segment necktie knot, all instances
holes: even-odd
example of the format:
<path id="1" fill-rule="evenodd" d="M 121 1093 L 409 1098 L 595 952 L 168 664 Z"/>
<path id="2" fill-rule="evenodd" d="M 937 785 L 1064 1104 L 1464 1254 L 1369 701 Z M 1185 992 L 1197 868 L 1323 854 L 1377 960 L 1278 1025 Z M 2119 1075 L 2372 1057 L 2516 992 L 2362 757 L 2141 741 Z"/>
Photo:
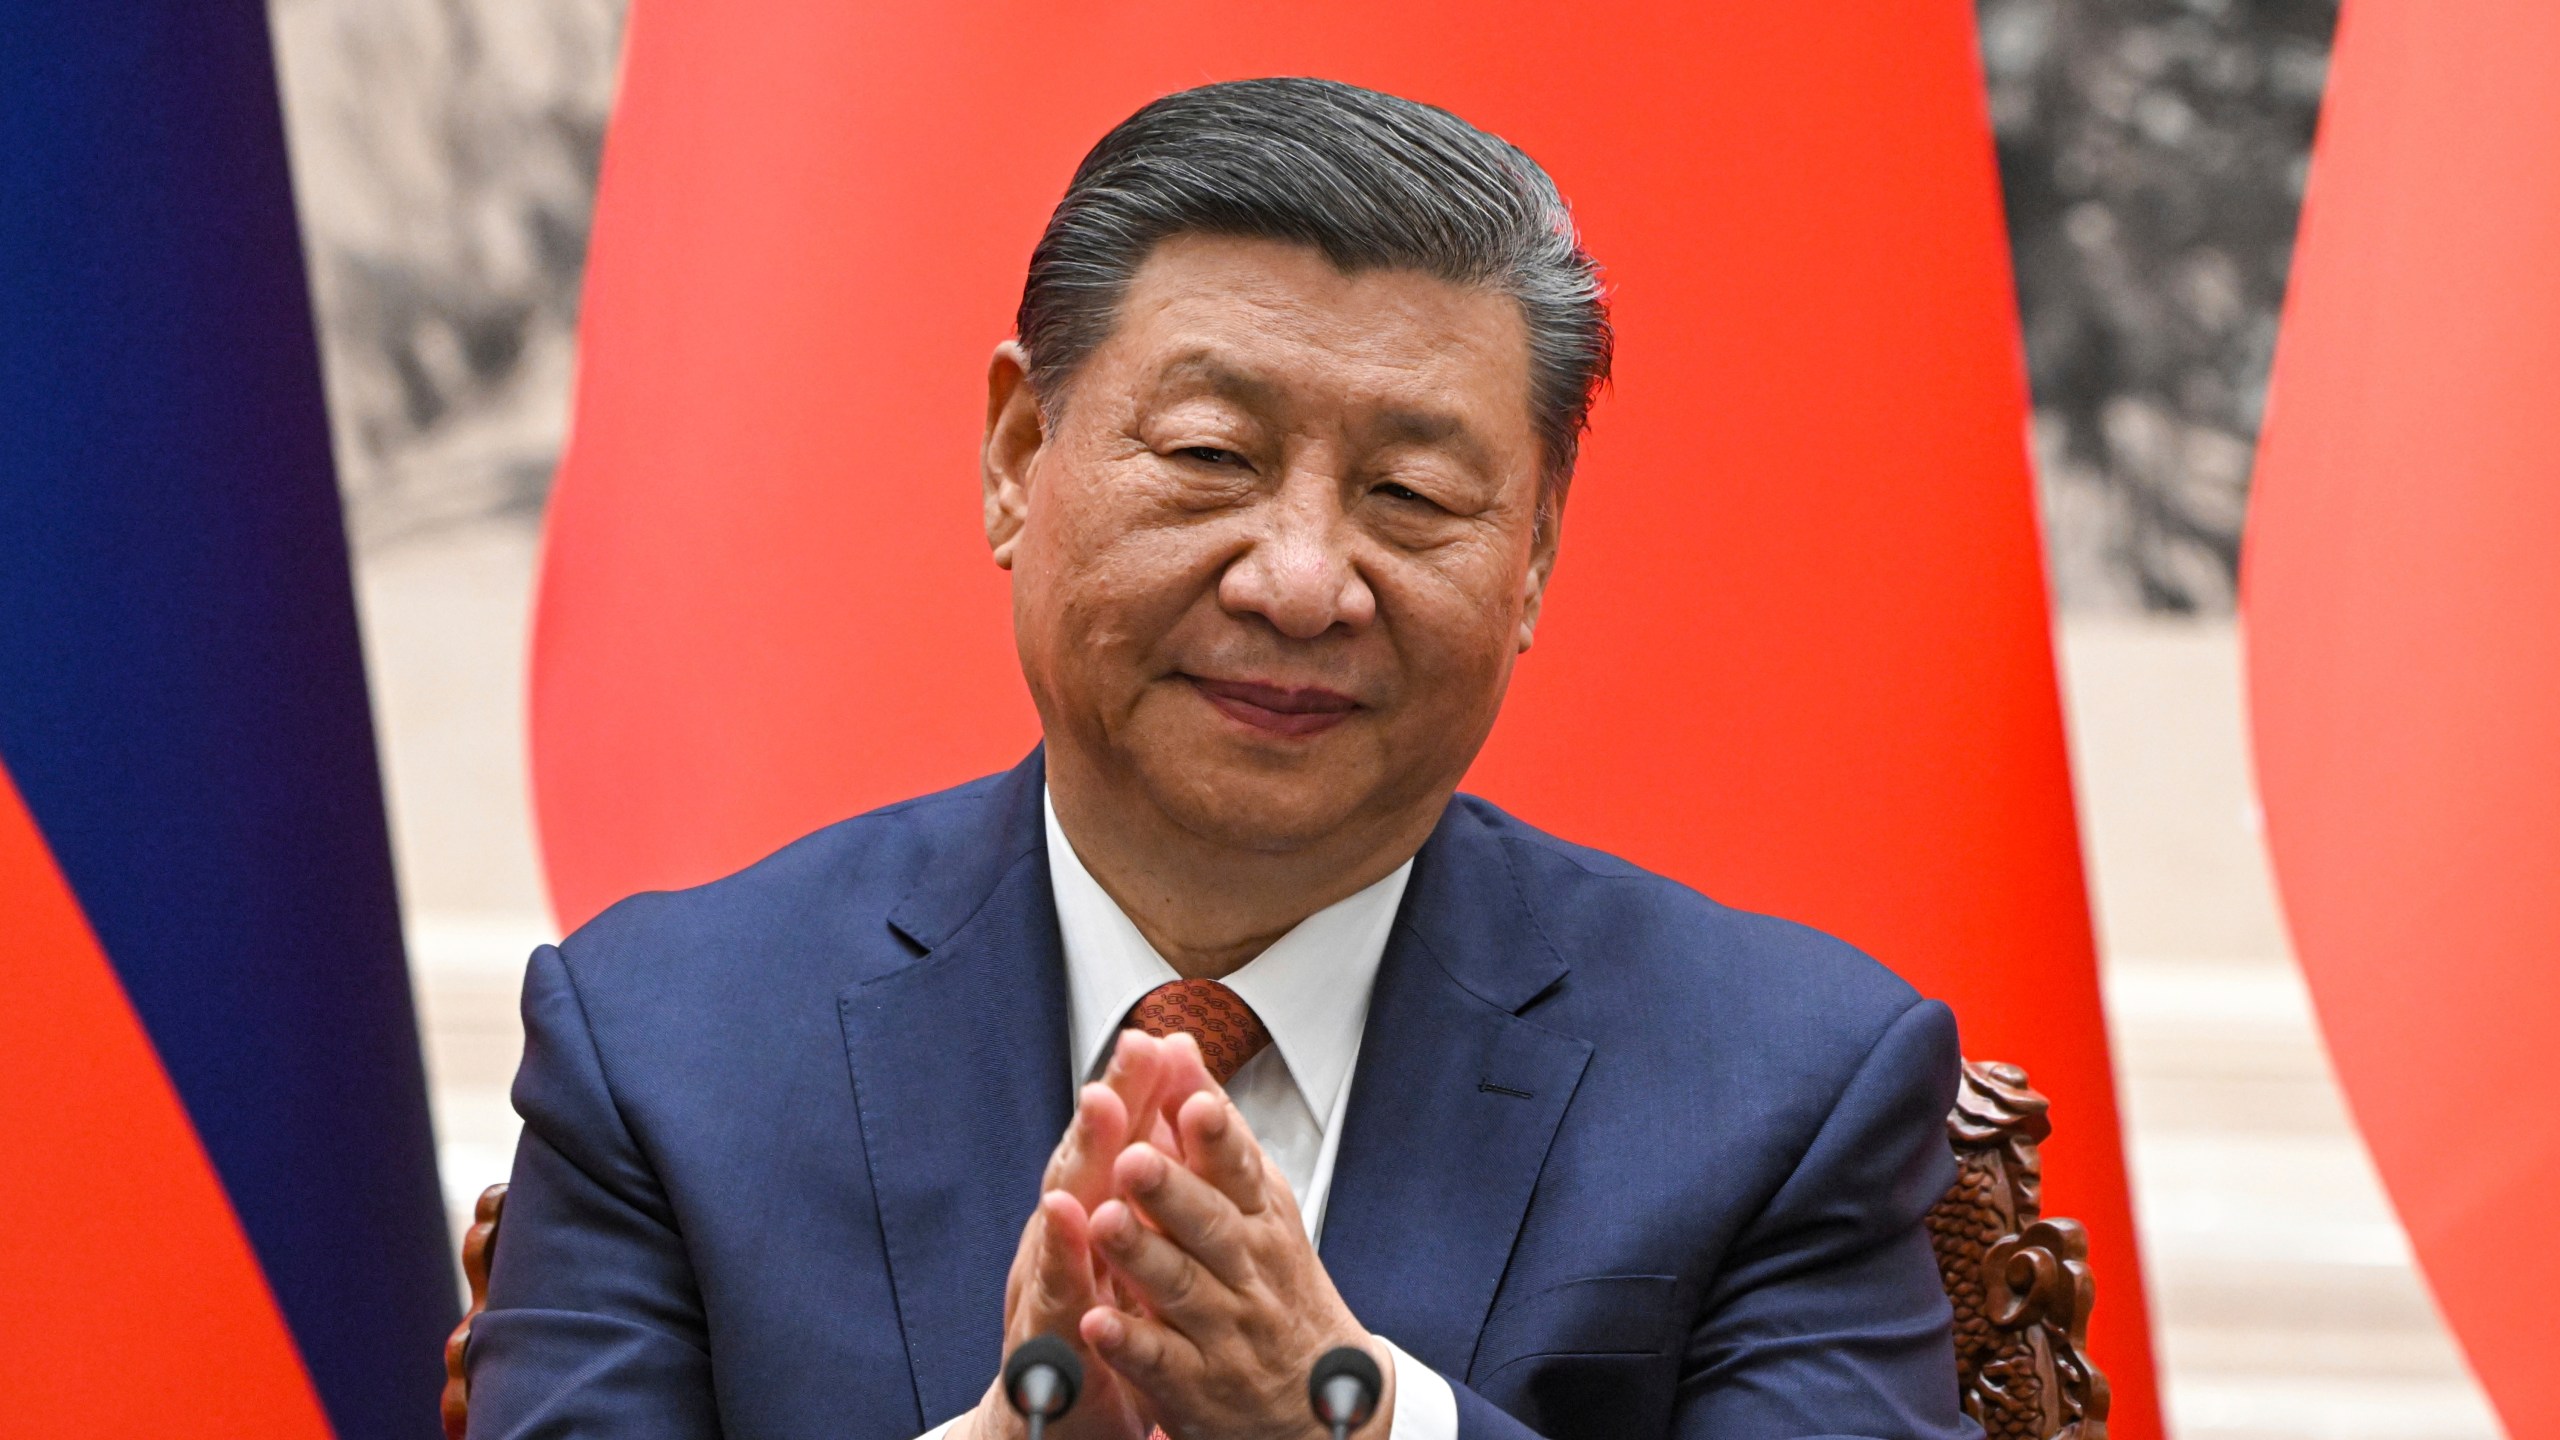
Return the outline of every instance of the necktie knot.
<path id="1" fill-rule="evenodd" d="M 1185 1032 L 1197 1040 L 1211 1077 L 1223 1086 L 1272 1040 L 1269 1031 L 1247 1003 L 1229 987 L 1214 979 L 1172 981 L 1144 995 L 1130 1013 L 1125 1028 L 1136 1028 L 1158 1039 Z"/>

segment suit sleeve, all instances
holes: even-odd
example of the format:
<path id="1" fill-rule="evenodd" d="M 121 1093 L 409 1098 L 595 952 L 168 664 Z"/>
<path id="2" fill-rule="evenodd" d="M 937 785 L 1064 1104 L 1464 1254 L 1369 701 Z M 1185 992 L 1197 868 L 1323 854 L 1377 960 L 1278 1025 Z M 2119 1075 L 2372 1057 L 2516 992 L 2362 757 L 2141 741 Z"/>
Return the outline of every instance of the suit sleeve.
<path id="1" fill-rule="evenodd" d="M 1669 1435 L 1691 1440 L 1979 1440 L 1981 1431 L 1958 1407 L 1951 1314 L 1925 1226 L 1925 1217 L 1955 1178 L 1944 1126 L 1961 1066 L 1952 1014 L 1941 1003 L 1921 1000 L 1900 1016 L 1865 1055 L 1793 1173 L 1731 1248 L 1709 1286 L 1699 1322 L 1688 1337 Z M 1534 1432 L 1462 1386 L 1457 1392 L 1461 1440 L 1528 1440 Z"/>
<path id="2" fill-rule="evenodd" d="M 527 1044 L 512 1096 L 524 1126 L 493 1257 L 489 1301 L 469 1344 L 470 1440 L 551 1440 L 555 1437 L 610 1435 L 638 1440 L 715 1440 L 719 1435 L 702 1303 L 667 1197 L 614 1098 L 569 968 L 557 948 L 545 946 L 533 953 L 522 1000 Z"/>

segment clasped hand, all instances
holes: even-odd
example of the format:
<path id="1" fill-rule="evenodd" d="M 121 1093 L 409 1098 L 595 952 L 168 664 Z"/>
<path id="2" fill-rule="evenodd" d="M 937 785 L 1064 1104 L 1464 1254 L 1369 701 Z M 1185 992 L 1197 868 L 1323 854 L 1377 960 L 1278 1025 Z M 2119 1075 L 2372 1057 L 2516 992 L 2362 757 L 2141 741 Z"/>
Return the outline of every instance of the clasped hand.
<path id="1" fill-rule="evenodd" d="M 1156 1425 L 1174 1440 L 1295 1440 L 1324 1434 L 1310 1412 L 1305 1380 L 1315 1359 L 1340 1344 L 1367 1348 L 1389 1380 L 1376 1417 L 1357 1433 L 1365 1440 L 1386 1440 L 1392 1411 L 1393 1371 L 1386 1348 L 1356 1322 L 1318 1259 L 1289 1186 L 1204 1065 L 1190 1036 L 1161 1039 L 1123 1031 L 1102 1080 L 1083 1087 L 1074 1116 L 1046 1170 L 1039 1205 L 1025 1226 L 1009 1276 L 1005 1304 L 1005 1350 L 1045 1332 L 1075 1345 L 1085 1365 L 1084 1388 L 1070 1415 L 1047 1431 L 1058 1440 L 1140 1440 Z M 1014 1440 L 1024 1427 L 993 1385 L 958 1434 L 966 1440 Z"/>

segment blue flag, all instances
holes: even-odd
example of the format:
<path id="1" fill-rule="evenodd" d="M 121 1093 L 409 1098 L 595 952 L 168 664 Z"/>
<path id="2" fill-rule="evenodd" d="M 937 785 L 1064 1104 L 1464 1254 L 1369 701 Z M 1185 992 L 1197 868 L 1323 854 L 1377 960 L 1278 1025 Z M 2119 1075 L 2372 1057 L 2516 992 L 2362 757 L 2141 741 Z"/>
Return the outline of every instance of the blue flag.
<path id="1" fill-rule="evenodd" d="M 124 4 L 10 0 L 0 23 L 0 474 L 0 755 L 204 1146 L 336 1433 L 351 1438 L 435 1436 L 440 1342 L 457 1317 L 345 546 L 265 14 L 257 0 L 177 0 Z"/>

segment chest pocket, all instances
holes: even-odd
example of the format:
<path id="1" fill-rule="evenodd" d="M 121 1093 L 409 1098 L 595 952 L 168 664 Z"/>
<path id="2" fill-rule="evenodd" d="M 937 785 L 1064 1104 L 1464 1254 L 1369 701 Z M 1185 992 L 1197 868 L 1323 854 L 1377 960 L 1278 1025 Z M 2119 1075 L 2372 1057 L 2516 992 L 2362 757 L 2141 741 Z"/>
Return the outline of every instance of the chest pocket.
<path id="1" fill-rule="evenodd" d="M 1658 1275 L 1618 1275 L 1585 1278 L 1549 1287 L 1497 1310 L 1488 1322 L 1470 1372 L 1470 1384 L 1481 1396 L 1556 1440 L 1655 1433 L 1667 1424 L 1676 1375 L 1674 1277 Z"/>

